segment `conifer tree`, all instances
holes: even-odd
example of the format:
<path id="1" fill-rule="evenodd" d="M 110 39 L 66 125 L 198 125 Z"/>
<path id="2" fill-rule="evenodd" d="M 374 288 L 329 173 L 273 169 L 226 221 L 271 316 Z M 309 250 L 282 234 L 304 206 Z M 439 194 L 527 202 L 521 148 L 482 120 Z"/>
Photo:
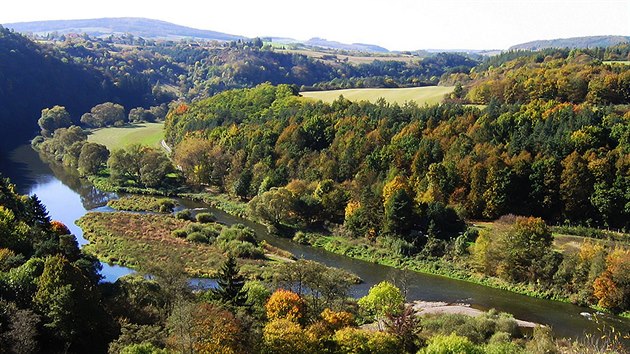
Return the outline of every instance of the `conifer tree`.
<path id="1" fill-rule="evenodd" d="M 243 289 L 244 285 L 244 279 L 239 273 L 239 269 L 234 257 L 230 255 L 226 261 L 222 265 L 219 271 L 217 283 L 218 283 L 218 287 L 213 290 L 216 297 L 225 303 L 236 306 L 245 306 L 247 299 L 247 295 L 245 290 Z"/>

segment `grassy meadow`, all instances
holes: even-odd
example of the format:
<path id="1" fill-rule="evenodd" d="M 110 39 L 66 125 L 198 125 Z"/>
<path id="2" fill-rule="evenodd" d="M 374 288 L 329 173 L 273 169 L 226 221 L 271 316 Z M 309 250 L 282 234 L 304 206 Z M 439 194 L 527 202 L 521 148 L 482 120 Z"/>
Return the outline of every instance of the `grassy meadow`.
<path id="1" fill-rule="evenodd" d="M 96 256 L 99 260 L 109 263 L 117 264 L 140 270 L 147 270 L 162 266 L 170 260 L 177 259 L 181 260 L 186 271 L 190 276 L 203 277 L 214 277 L 220 266 L 226 258 L 223 251 L 217 245 L 190 241 L 173 235 L 173 231 L 188 228 L 193 222 L 181 220 L 169 215 L 157 214 L 145 214 L 121 212 L 89 212 L 76 222 L 82 229 L 84 233 L 84 237 L 90 241 L 83 249 L 88 253 Z M 238 258 L 242 273 L 249 278 L 259 276 L 273 263 L 272 259 L 286 259 L 290 254 L 262 243 L 266 256 L 262 259 L 248 259 Z M 216 224 L 219 229 L 223 226 Z"/>
<path id="2" fill-rule="evenodd" d="M 110 151 L 116 149 L 122 148 L 134 144 L 140 144 L 153 147 L 160 147 L 160 141 L 164 138 L 163 123 L 140 123 L 127 125 L 123 127 L 112 127 L 95 130 L 88 136 L 88 141 L 105 145 Z"/>
<path id="3" fill-rule="evenodd" d="M 320 100 L 330 103 L 337 99 L 341 94 L 345 98 L 352 101 L 366 101 L 375 102 L 382 97 L 388 102 L 402 104 L 408 101 L 414 101 L 421 106 L 425 104 L 430 105 L 440 103 L 443 99 L 445 94 L 452 92 L 454 88 L 453 86 L 428 86 L 426 87 L 400 88 L 352 89 L 300 92 L 302 96 Z"/>

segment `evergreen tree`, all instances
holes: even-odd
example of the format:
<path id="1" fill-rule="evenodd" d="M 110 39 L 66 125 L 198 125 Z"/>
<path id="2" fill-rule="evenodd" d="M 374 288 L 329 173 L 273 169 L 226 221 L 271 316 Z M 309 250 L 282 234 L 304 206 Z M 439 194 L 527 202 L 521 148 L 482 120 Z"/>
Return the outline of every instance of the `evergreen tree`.
<path id="1" fill-rule="evenodd" d="M 245 306 L 247 299 L 247 295 L 245 290 L 243 289 L 244 285 L 244 279 L 239 273 L 239 269 L 235 258 L 230 255 L 226 261 L 222 265 L 219 271 L 217 283 L 219 287 L 213 290 L 214 295 L 223 302 L 235 306 Z"/>

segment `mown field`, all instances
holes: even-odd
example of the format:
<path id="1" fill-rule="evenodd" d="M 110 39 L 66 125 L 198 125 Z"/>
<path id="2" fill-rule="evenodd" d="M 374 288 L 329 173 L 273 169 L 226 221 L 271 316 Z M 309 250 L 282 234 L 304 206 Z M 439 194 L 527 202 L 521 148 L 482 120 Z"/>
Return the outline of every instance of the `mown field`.
<path id="1" fill-rule="evenodd" d="M 401 104 L 408 101 L 415 101 L 418 105 L 422 105 L 426 104 L 430 105 L 440 103 L 443 99 L 445 94 L 452 92 L 454 88 L 453 86 L 428 86 L 426 87 L 402 88 L 355 89 L 334 90 L 324 91 L 317 91 L 301 92 L 301 96 L 317 99 L 326 102 L 332 102 L 342 95 L 347 99 L 354 101 L 366 101 L 375 102 L 382 97 L 388 102 Z"/>
<path id="2" fill-rule="evenodd" d="M 93 131 L 88 137 L 88 141 L 104 145 L 110 150 L 122 148 L 129 145 L 136 144 L 140 144 L 153 147 L 160 147 L 160 141 L 164 138 L 163 123 L 141 123 L 118 127 L 103 128 Z"/>
<path id="3" fill-rule="evenodd" d="M 361 64 L 370 63 L 376 60 L 398 61 L 410 63 L 419 61 L 421 58 L 417 56 L 401 54 L 381 54 L 375 53 L 371 55 L 363 55 L 343 54 L 332 51 L 323 51 L 299 49 L 279 49 L 280 52 L 292 54 L 298 54 L 303 55 L 328 62 L 335 63 L 339 61 L 343 61 L 355 64 Z M 279 44 L 278 46 L 282 47 L 283 45 Z"/>

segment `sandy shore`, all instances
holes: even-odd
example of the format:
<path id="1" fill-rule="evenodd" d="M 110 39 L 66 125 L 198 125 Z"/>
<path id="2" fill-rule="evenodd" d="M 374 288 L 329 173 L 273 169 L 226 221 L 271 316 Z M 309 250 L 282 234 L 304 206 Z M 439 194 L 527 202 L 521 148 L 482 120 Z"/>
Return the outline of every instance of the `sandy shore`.
<path id="1" fill-rule="evenodd" d="M 486 312 L 484 311 L 475 309 L 466 304 L 455 304 L 443 302 L 437 302 L 419 301 L 413 301 L 412 305 L 417 314 L 421 316 L 429 314 L 462 314 L 470 316 L 478 316 Z M 540 324 L 522 320 L 515 319 L 519 327 L 533 328 Z"/>

